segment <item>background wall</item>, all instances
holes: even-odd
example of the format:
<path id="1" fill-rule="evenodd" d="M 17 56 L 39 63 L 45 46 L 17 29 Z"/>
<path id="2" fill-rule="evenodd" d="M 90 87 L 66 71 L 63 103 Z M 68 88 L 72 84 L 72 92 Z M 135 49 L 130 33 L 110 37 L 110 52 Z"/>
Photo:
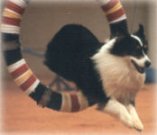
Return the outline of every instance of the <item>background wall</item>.
<path id="1" fill-rule="evenodd" d="M 23 44 L 23 47 L 30 47 L 38 51 L 44 52 L 46 48 L 47 44 L 54 35 L 63 25 L 71 23 L 84 25 L 94 33 L 100 41 L 102 41 L 109 37 L 109 31 L 108 24 L 106 20 L 105 16 L 101 9 L 95 0 L 78 0 L 74 1 L 68 0 L 53 0 L 45 2 L 46 1 L 37 2 L 33 0 L 29 5 L 23 17 L 22 27 L 21 32 L 21 40 Z M 155 28 L 156 7 L 151 0 L 149 2 L 145 1 L 123 0 L 124 5 L 128 18 L 129 28 L 131 32 L 137 30 L 139 22 L 140 23 L 144 24 L 147 37 L 148 37 L 150 48 L 149 54 L 153 62 L 153 66 L 156 67 L 156 41 L 157 41 L 156 37 L 157 33 L 154 28 Z M 24 56 L 34 72 L 36 73 L 39 78 L 42 76 L 51 77 L 52 73 L 43 65 L 43 58 L 40 58 L 26 54 L 24 52 Z M 9 77 L 6 73 L 3 77 Z"/>

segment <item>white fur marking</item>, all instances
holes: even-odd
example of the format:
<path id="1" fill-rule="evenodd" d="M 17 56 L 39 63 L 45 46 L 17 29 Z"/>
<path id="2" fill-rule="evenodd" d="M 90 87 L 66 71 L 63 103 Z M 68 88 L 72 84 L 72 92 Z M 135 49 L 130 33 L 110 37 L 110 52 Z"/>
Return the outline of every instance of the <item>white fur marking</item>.
<path id="1" fill-rule="evenodd" d="M 134 106 L 132 105 L 128 105 L 127 108 L 131 116 L 134 123 L 134 127 L 138 130 L 142 131 L 144 128 L 144 127 L 138 115 Z"/>
<path id="2" fill-rule="evenodd" d="M 104 90 L 107 95 L 108 96 L 118 100 L 120 100 L 127 104 L 128 102 L 129 104 L 130 100 L 134 100 L 134 98 L 137 92 L 140 90 L 144 83 L 145 78 L 145 74 L 143 74 L 137 73 L 137 71 L 131 61 L 131 59 L 129 56 L 123 57 L 119 57 L 111 54 L 109 51 L 113 46 L 116 40 L 116 38 L 115 38 L 111 40 L 103 46 L 101 48 L 92 58 L 92 59 L 95 63 L 96 67 L 97 70 L 100 75 L 100 78 L 102 81 L 103 86 Z"/>
<path id="3" fill-rule="evenodd" d="M 136 65 L 137 64 L 141 67 L 145 67 L 145 62 L 148 62 L 146 61 L 150 62 L 150 60 L 147 55 L 144 54 L 144 57 L 143 57 L 139 59 L 138 59 L 135 57 L 131 57 L 131 58 L 135 63 L 136 61 Z"/>
<path id="4" fill-rule="evenodd" d="M 106 45 L 103 46 L 97 54 L 92 57 L 96 65 L 96 68 L 100 75 L 104 89 L 104 90 L 107 95 L 116 99 L 120 99 L 124 101 L 124 102 L 128 102 L 133 99 L 136 94 L 141 88 L 143 85 L 145 76 L 143 75 L 145 74 L 138 74 L 137 71 L 132 63 L 130 59 L 130 57 L 121 57 L 115 56 L 109 53 L 108 48 L 109 48 L 107 43 Z"/>
<path id="5" fill-rule="evenodd" d="M 113 99 L 110 99 L 104 109 L 104 111 L 105 111 L 114 115 L 120 119 L 123 123 L 130 127 L 134 127 L 133 124 L 133 122 L 130 115 L 124 105 Z"/>
<path id="6" fill-rule="evenodd" d="M 130 36 L 137 40 L 140 44 L 142 47 L 143 45 L 143 44 L 141 40 L 138 36 L 132 35 Z"/>
<path id="7" fill-rule="evenodd" d="M 113 38 L 113 39 L 106 41 L 108 42 L 104 44 L 98 52 L 99 53 L 97 53 L 92 57 L 93 61 L 95 59 L 97 59 L 97 57 L 100 57 L 98 56 L 104 53 L 107 53 L 110 49 L 110 47 L 111 49 L 116 41 L 116 38 Z"/>

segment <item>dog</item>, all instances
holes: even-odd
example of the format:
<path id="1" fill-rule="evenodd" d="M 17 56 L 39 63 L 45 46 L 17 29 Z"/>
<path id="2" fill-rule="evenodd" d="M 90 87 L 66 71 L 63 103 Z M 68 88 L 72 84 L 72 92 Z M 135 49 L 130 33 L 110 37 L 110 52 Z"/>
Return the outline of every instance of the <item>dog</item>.
<path id="1" fill-rule="evenodd" d="M 119 118 L 123 123 L 129 127 L 142 131 L 144 127 L 136 111 L 135 106 L 135 98 L 138 92 L 142 87 L 144 83 L 145 77 L 145 69 L 151 65 L 151 62 L 147 55 L 148 47 L 147 41 L 145 37 L 143 25 L 139 25 L 138 31 L 132 34 L 127 33 L 125 34 L 119 34 L 113 37 L 104 43 L 100 42 L 94 34 L 89 30 L 83 26 L 74 24 L 69 24 L 60 29 L 57 33 L 48 44 L 48 46 L 45 55 L 45 59 L 44 63 L 48 68 L 64 78 L 75 83 L 82 92 L 87 99 L 90 105 L 97 104 L 100 111 L 106 112 Z"/>

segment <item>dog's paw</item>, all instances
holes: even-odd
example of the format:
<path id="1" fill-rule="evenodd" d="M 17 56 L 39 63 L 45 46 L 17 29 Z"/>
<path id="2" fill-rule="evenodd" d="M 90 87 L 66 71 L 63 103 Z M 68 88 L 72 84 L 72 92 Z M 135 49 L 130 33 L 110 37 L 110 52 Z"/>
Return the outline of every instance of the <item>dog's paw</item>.
<path id="1" fill-rule="evenodd" d="M 137 131 L 141 131 L 145 128 L 144 127 L 140 119 L 134 106 L 133 105 L 129 105 L 127 108 L 130 115 L 132 119 L 134 126 L 134 127 Z"/>
<path id="2" fill-rule="evenodd" d="M 138 131 L 143 131 L 144 127 L 141 121 L 139 120 L 133 120 L 134 126 L 134 128 Z"/>
<path id="3" fill-rule="evenodd" d="M 120 118 L 121 121 L 127 126 L 131 128 L 132 128 L 136 127 L 134 125 L 134 123 L 130 115 L 124 114 L 126 115 L 121 115 Z"/>

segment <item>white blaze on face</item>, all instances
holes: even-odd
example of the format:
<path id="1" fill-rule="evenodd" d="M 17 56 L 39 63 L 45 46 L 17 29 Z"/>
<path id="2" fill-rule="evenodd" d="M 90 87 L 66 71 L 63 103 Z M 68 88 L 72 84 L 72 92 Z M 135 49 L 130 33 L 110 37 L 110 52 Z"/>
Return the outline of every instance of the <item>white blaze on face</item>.
<path id="1" fill-rule="evenodd" d="M 150 60 L 147 55 L 143 52 L 143 57 L 139 58 L 138 58 L 131 56 L 131 59 L 137 64 L 139 65 L 137 66 L 144 67 L 145 67 L 145 62 L 150 62 Z M 143 47 L 143 44 L 140 38 L 134 35 L 132 35 L 130 36 L 137 40 L 142 47 Z"/>
<path id="2" fill-rule="evenodd" d="M 148 62 L 150 62 L 150 60 L 147 55 L 144 54 L 144 56 L 138 59 L 139 58 L 133 57 L 131 55 L 131 58 L 137 65 L 141 67 L 145 67 L 145 63 Z"/>
<path id="3" fill-rule="evenodd" d="M 132 37 L 138 41 L 141 46 L 143 46 L 143 44 L 141 40 L 138 36 L 132 35 L 130 36 Z"/>

